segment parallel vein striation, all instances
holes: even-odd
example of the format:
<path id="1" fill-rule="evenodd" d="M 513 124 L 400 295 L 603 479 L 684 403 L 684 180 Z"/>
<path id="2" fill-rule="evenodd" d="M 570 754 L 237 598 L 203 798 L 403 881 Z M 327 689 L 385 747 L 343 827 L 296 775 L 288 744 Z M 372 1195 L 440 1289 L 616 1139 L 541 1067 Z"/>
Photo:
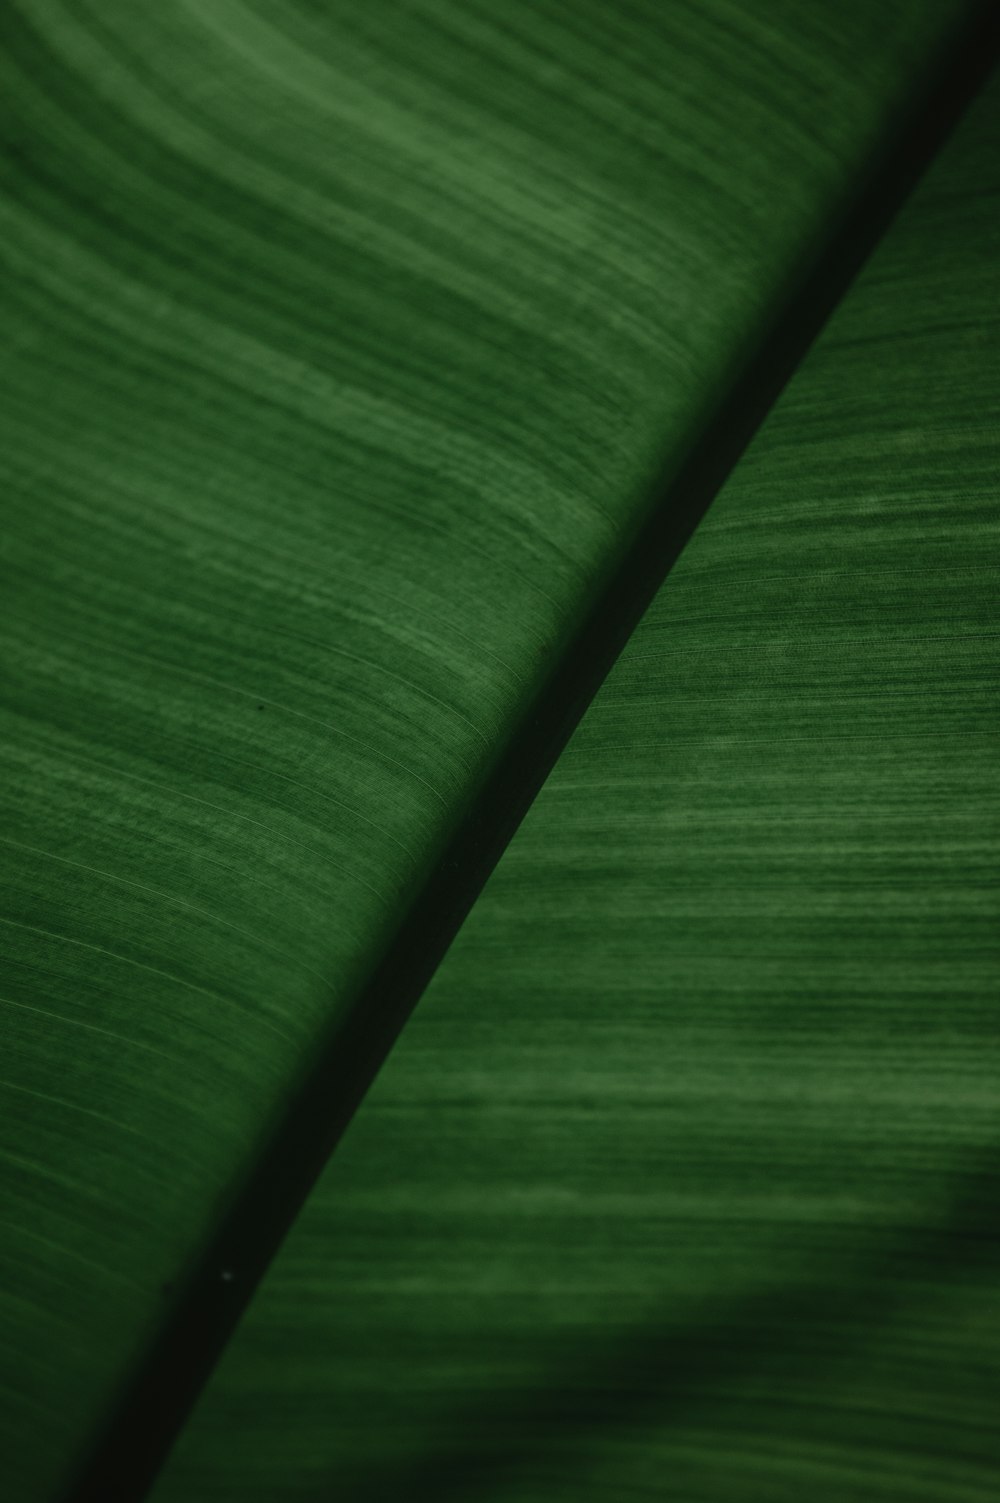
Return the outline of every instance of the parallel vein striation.
<path id="1" fill-rule="evenodd" d="M 38 1503 L 69 1481 L 191 1282 L 317 1054 L 340 1036 L 409 907 L 645 516 L 747 364 L 970 9 L 958 0 L 894 0 L 873 17 L 861 2 L 514 3 L 313 4 L 271 1 L 8 0 L 0 12 L 0 207 L 4 621 L 0 803 L 6 1053 L 0 1300 L 0 1481 L 18 1503 Z"/>
<path id="2" fill-rule="evenodd" d="M 1000 579 L 1000 81 L 992 83 L 889 231 L 694 535 L 525 819 L 266 1278 L 153 1495 L 155 1503 L 426 1499 L 439 1503 L 550 1503 L 673 1498 L 710 1503 L 843 1503 L 844 1499 L 990 1503 L 1000 1480 L 996 1395 L 1000 1388 L 997 843 L 1000 836 L 997 590 Z"/>

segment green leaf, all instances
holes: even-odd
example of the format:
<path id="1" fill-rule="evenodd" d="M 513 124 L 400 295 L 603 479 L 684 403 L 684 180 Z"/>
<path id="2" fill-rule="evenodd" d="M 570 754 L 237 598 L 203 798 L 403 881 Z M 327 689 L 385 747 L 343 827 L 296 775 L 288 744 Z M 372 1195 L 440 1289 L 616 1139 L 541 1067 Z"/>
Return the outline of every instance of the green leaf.
<path id="1" fill-rule="evenodd" d="M 626 597 L 650 519 L 669 519 L 649 570 L 662 573 L 712 472 L 729 463 L 753 385 L 772 390 L 802 307 L 812 319 L 850 265 L 852 205 L 871 220 L 871 186 L 910 139 L 913 112 L 948 68 L 959 23 L 981 8 L 942 0 L 868 4 L 581 4 L 338 4 L 10 0 L 0 16 L 4 532 L 3 747 L 5 1110 L 0 1254 L 0 1483 L 18 1503 L 37 1503 L 105 1474 L 97 1496 L 128 1493 L 172 1430 L 302 1194 L 558 742 L 558 729 L 588 693 L 639 601 L 604 610 L 608 590 Z"/>
<path id="2" fill-rule="evenodd" d="M 990 1500 L 1000 1477 L 1000 1340 L 996 849 L 1000 837 L 997 478 L 1000 351 L 1000 79 L 973 110 L 841 306 L 684 553 L 530 811 L 262 1286 L 153 1495 L 156 1503 L 396 1498 L 487 1503 L 683 1498 L 725 1503 Z"/>

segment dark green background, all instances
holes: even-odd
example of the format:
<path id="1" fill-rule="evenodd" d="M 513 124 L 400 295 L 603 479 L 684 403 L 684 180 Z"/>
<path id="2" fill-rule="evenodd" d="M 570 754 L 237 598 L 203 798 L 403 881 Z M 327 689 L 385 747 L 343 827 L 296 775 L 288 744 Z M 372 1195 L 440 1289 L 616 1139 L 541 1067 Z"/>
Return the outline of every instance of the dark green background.
<path id="1" fill-rule="evenodd" d="M 0 1483 L 20 1503 L 46 1503 L 78 1478 L 96 1439 L 129 1446 L 119 1407 L 213 1266 L 218 1228 L 233 1205 L 258 1205 L 261 1157 L 313 1068 L 373 998 L 371 977 L 465 821 L 488 818 L 487 783 L 656 507 L 683 511 L 690 453 L 730 445 L 726 406 L 948 60 L 961 3 L 460 4 L 13 0 L 0 16 L 2 320 L 4 1109 L 0 1257 Z M 265 1284 L 155 1495 L 159 1498 L 585 1497 L 986 1499 L 997 1484 L 988 1395 L 995 1384 L 995 955 L 996 717 L 990 605 L 996 581 L 998 116 L 988 92 L 881 245 L 696 535 L 557 766 Z"/>

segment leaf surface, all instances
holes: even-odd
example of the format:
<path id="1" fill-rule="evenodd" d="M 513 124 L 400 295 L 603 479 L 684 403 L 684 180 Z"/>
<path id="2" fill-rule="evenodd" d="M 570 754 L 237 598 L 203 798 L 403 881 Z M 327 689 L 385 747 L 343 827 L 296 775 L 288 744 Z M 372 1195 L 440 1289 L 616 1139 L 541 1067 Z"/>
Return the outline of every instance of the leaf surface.
<path id="1" fill-rule="evenodd" d="M 305 1180 L 343 1102 L 318 1064 L 364 1076 L 357 1034 L 401 925 L 442 870 L 447 843 L 481 805 L 486 778 L 576 640 L 586 615 L 673 479 L 752 360 L 971 9 L 941 0 L 859 3 L 537 4 L 338 4 L 10 0 L 0 18 L 4 521 L 3 904 L 5 1056 L 0 1261 L 0 1480 L 17 1503 L 39 1503 L 78 1477 L 103 1426 L 125 1443 L 129 1397 L 172 1331 L 192 1383 L 288 1215 L 282 1187 Z M 286 1126 L 311 1101 L 291 1152 Z"/>
<path id="2" fill-rule="evenodd" d="M 674 569 L 523 823 L 274 1264 L 153 1495 L 154 1503 L 430 1499 L 438 1503 L 543 1503 L 675 1498 L 716 1503 L 990 1500 L 997 1496 L 1000 1323 L 996 848 L 1000 834 L 997 602 L 1000 372 L 1000 81 L 994 81 L 931 170 L 791 383 Z"/>

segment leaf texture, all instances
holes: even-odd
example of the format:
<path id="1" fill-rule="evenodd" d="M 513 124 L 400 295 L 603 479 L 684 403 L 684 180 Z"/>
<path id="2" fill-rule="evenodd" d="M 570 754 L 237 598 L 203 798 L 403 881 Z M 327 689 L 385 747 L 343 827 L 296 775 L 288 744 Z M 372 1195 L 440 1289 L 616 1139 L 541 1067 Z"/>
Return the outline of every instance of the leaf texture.
<path id="1" fill-rule="evenodd" d="M 997 629 L 1000 369 L 1000 80 L 981 98 L 852 289 L 688 546 L 529 813 L 272 1268 L 153 1496 L 154 1503 L 433 1499 L 438 1503 L 543 1503 L 672 1498 L 718 1503 L 841 1502 L 989 1503 L 1000 1481 L 1000 1278 L 996 853 L 1000 821 Z"/>
<path id="2" fill-rule="evenodd" d="M 0 17 L 4 531 L 3 769 L 5 1097 L 0 1302 L 3 1491 L 27 1503 L 70 1485 L 193 1288 L 208 1324 L 242 1295 L 250 1250 L 216 1262 L 219 1229 L 240 1205 L 267 1221 L 259 1169 L 320 1059 L 336 1055 L 407 912 L 440 866 L 443 852 L 641 524 L 773 324 L 969 7 L 940 0 L 899 0 L 874 15 L 865 3 L 537 4 L 347 4 L 10 0 Z M 288 1154 L 268 1171 L 271 1188 L 302 1171 Z"/>

